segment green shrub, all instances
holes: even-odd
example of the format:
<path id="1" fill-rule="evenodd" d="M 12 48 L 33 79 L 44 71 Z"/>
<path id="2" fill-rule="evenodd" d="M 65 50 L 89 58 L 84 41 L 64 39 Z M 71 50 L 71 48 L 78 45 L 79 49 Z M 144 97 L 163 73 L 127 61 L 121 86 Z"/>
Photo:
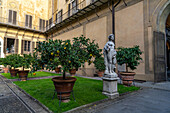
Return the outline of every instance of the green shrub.
<path id="1" fill-rule="evenodd" d="M 141 56 L 142 52 L 139 47 L 140 46 L 135 46 L 131 48 L 125 48 L 121 47 L 117 48 L 118 52 L 117 50 L 117 57 L 116 55 L 117 61 L 117 62 L 119 65 L 126 64 L 126 72 L 128 72 L 128 67 L 132 70 L 136 69 L 136 67 L 141 63 L 138 61 L 142 60 Z"/>
<path id="2" fill-rule="evenodd" d="M 47 42 L 39 42 L 38 47 L 34 50 L 36 50 L 36 54 L 40 53 L 40 58 L 39 63 L 44 66 L 48 69 L 50 70 L 54 70 L 58 65 L 61 65 L 64 73 L 63 74 L 63 78 L 65 78 L 65 71 L 67 71 L 74 68 L 77 69 L 83 65 L 87 61 L 89 65 L 93 62 L 92 59 L 94 57 L 100 57 L 101 55 L 101 51 L 103 50 L 99 49 L 99 48 L 98 44 L 94 43 L 94 39 L 92 42 L 90 39 L 83 36 L 81 36 L 79 37 L 73 38 L 72 42 L 69 40 L 61 41 L 63 40 L 58 40 L 52 41 L 54 40 L 50 40 Z M 36 68 L 35 66 L 34 68 Z"/>
<path id="3" fill-rule="evenodd" d="M 100 71 L 104 71 L 105 69 L 104 58 L 102 57 L 98 57 L 100 58 L 95 58 L 95 61 L 93 62 L 97 70 L 98 69 Z"/>

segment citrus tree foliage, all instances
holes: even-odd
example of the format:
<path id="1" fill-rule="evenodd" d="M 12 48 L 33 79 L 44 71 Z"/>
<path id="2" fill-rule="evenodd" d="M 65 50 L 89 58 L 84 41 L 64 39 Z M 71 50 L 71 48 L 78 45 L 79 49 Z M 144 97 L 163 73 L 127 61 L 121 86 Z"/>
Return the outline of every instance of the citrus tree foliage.
<path id="1" fill-rule="evenodd" d="M 41 68 L 40 63 L 41 65 L 41 59 L 39 59 L 37 54 L 34 52 L 32 57 L 31 64 L 31 68 L 30 66 L 31 70 L 31 73 L 41 69 L 40 66 Z"/>
<path id="2" fill-rule="evenodd" d="M 128 67 L 132 70 L 136 69 L 136 67 L 140 64 L 140 60 L 142 60 L 141 56 L 142 52 L 139 47 L 140 46 L 135 46 L 131 48 L 127 48 L 121 47 L 117 48 L 118 51 L 117 52 L 116 59 L 117 57 L 117 62 L 119 65 L 126 64 L 126 72 L 128 72 Z"/>
<path id="3" fill-rule="evenodd" d="M 23 67 L 23 72 L 25 68 L 28 68 L 26 69 L 31 68 L 32 63 L 34 59 L 31 54 L 24 54 L 24 55 L 19 57 L 18 62 L 19 60 L 19 67 Z"/>
<path id="4" fill-rule="evenodd" d="M 88 62 L 89 66 L 93 61 L 92 60 L 93 57 L 100 57 L 101 55 L 101 51 L 103 50 L 99 49 L 98 43 L 97 45 L 94 41 L 95 40 L 91 41 L 90 39 L 83 36 L 79 36 L 81 37 L 77 37 L 73 38 L 72 43 L 71 40 L 63 40 L 65 41 L 59 40 L 50 40 L 47 42 L 39 42 L 38 47 L 34 50 L 36 50 L 36 54 L 40 53 L 40 63 L 44 65 L 43 66 L 50 70 L 54 70 L 58 65 L 61 65 L 64 72 L 69 70 L 70 69 L 76 68 L 77 69 L 83 65 L 84 65 L 85 62 Z"/>
<path id="5" fill-rule="evenodd" d="M 7 67 L 9 64 L 9 60 L 8 62 L 7 58 L 0 58 L 0 65 L 4 65 L 2 66 Z"/>
<path id="6" fill-rule="evenodd" d="M 104 59 L 101 55 L 101 57 L 97 58 L 94 60 L 94 64 L 97 70 L 98 69 L 100 71 L 104 71 L 105 69 Z"/>
<path id="7" fill-rule="evenodd" d="M 20 62 L 21 56 L 18 54 L 13 54 L 6 56 L 7 57 L 3 60 L 7 60 L 3 62 L 5 63 L 6 61 L 6 65 L 7 63 L 10 67 L 11 68 L 15 68 L 13 69 L 20 67 L 21 60 Z"/>

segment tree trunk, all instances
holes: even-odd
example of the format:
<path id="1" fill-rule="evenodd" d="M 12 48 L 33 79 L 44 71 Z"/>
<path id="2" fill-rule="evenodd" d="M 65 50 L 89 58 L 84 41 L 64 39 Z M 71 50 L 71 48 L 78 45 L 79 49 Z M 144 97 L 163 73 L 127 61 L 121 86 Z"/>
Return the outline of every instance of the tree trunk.
<path id="1" fill-rule="evenodd" d="M 127 62 L 126 65 L 126 72 L 128 72 Z"/>
<path id="2" fill-rule="evenodd" d="M 65 80 L 66 79 L 65 76 L 65 68 L 63 71 L 63 79 Z"/>

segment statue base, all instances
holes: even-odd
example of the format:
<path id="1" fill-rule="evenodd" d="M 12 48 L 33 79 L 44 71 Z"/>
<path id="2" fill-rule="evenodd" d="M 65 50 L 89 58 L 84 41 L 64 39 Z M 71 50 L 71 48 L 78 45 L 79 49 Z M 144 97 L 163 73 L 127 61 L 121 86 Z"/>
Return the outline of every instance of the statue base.
<path id="1" fill-rule="evenodd" d="M 109 99 L 113 99 L 119 97 L 119 94 L 117 90 L 117 80 L 120 78 L 116 77 L 111 77 L 111 74 L 110 77 L 105 75 L 104 76 L 102 79 L 103 79 L 103 90 L 102 94 L 106 95 Z"/>
<path id="2" fill-rule="evenodd" d="M 117 74 L 115 72 L 111 73 L 107 73 L 105 70 L 104 77 L 107 78 L 116 78 L 117 76 Z"/>

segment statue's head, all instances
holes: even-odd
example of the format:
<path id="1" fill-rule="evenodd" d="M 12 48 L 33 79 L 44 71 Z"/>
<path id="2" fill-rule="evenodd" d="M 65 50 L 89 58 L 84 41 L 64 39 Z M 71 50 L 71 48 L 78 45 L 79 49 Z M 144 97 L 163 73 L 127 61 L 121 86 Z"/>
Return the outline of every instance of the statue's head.
<path id="1" fill-rule="evenodd" d="M 110 34 L 108 37 L 109 40 L 113 41 L 114 39 L 114 34 Z"/>

